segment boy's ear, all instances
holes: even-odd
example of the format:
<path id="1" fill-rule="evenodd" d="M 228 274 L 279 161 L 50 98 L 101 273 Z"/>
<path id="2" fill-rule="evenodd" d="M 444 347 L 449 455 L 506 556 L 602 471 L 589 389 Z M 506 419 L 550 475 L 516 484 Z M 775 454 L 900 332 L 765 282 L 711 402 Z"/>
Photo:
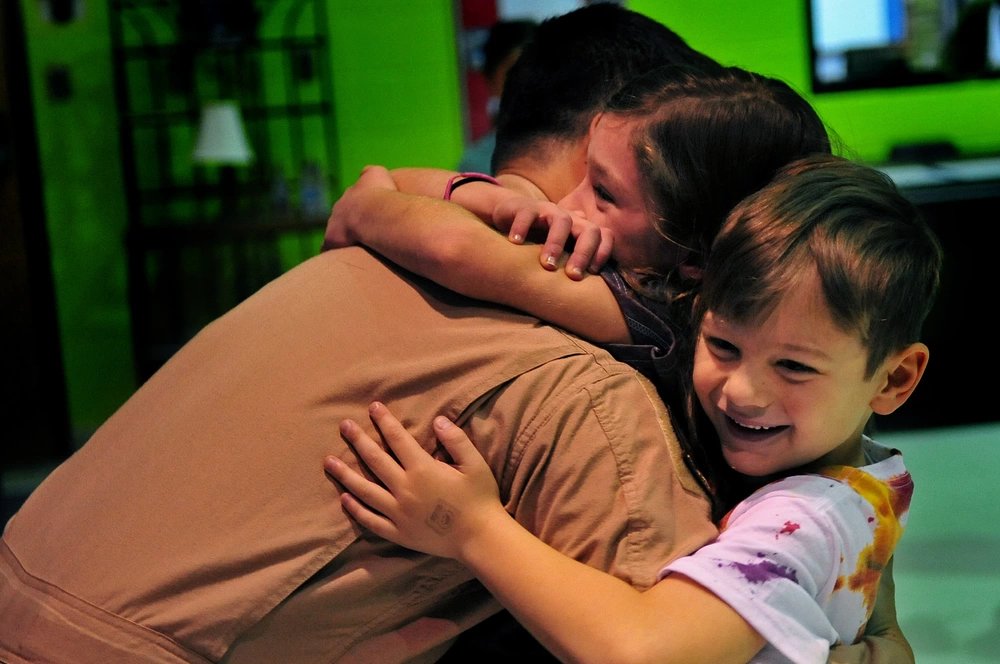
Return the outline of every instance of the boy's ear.
<path id="1" fill-rule="evenodd" d="M 913 392 L 925 371 L 929 356 L 929 349 L 924 343 L 916 342 L 890 357 L 886 362 L 887 375 L 885 383 L 870 403 L 873 412 L 880 415 L 887 415 L 893 412 L 907 400 Z"/>

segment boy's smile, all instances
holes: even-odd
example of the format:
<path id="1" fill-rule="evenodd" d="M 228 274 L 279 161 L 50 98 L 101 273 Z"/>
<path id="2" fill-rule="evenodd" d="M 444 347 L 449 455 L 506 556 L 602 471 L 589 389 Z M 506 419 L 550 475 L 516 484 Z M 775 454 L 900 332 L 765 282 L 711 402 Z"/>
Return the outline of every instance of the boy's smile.
<path id="1" fill-rule="evenodd" d="M 706 413 L 718 433 L 726 461 L 739 472 L 755 476 L 765 476 L 795 468 L 859 463 L 861 454 L 860 439 L 872 411 L 871 402 L 887 379 L 883 366 L 871 378 L 864 378 L 868 353 L 857 334 L 843 330 L 834 323 L 822 293 L 818 277 L 813 270 L 785 295 L 765 320 L 737 323 L 723 318 L 710 311 L 706 313 L 696 347 L 693 378 L 695 390 Z"/>

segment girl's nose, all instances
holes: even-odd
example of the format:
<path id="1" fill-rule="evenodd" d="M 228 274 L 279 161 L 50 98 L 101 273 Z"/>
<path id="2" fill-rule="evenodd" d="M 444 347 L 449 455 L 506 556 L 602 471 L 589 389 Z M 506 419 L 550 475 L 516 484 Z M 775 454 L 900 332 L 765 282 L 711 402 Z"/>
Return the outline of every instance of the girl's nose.
<path id="1" fill-rule="evenodd" d="M 583 213 L 585 216 L 589 209 L 587 204 L 586 193 L 590 191 L 588 181 L 586 178 L 570 192 L 559 201 L 557 203 L 558 206 L 566 210 Z"/>

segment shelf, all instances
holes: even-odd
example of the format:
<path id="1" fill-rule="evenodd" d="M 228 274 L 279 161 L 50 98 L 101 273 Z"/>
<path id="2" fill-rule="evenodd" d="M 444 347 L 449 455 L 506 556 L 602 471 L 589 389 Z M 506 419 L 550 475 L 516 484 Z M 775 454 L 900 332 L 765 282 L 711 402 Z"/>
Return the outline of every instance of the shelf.
<path id="1" fill-rule="evenodd" d="M 326 197 L 331 199 L 338 186 L 333 176 L 338 170 L 326 2 L 322 0 L 253 0 L 226 17 L 206 10 L 208 4 L 181 0 L 112 0 L 110 18 L 123 167 L 128 207 L 128 226 L 123 242 L 128 255 L 130 306 L 136 378 L 141 383 L 198 330 L 287 269 L 318 252 L 328 211 L 310 215 L 296 210 L 306 172 L 327 188 Z M 256 161 L 240 171 L 194 164 L 191 158 L 204 103 L 222 98 L 235 102 Z M 276 182 L 284 182 L 288 209 L 275 209 L 268 194 Z M 318 209 L 303 201 L 306 210 Z M 218 11 L 234 5 L 216 5 Z"/>
<path id="2" fill-rule="evenodd" d="M 270 119 L 289 118 L 297 118 L 315 115 L 324 115 L 332 112 L 332 104 L 328 101 L 317 101 L 283 105 L 242 106 L 241 111 L 246 121 L 254 121 L 266 117 Z M 126 114 L 125 119 L 133 124 L 133 128 L 151 127 L 155 128 L 167 125 L 190 125 L 196 122 L 201 107 L 187 107 L 180 109 L 152 111 Z"/>
<path id="3" fill-rule="evenodd" d="M 285 37 L 256 39 L 245 41 L 227 43 L 225 42 L 209 47 L 202 42 L 182 41 L 171 43 L 140 45 L 125 45 L 118 48 L 121 57 L 131 60 L 156 59 L 169 59 L 181 54 L 187 55 L 193 51 L 209 49 L 216 56 L 224 57 L 231 54 L 248 53 L 262 53 L 272 51 L 278 53 L 289 53 L 307 50 L 323 51 L 328 44 L 324 36 L 316 35 L 308 37 Z"/>

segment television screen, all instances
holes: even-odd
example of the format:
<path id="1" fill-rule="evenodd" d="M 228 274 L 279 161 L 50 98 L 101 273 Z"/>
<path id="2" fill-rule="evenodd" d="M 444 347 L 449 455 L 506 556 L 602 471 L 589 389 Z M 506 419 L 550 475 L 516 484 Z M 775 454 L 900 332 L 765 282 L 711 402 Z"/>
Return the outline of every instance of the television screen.
<path id="1" fill-rule="evenodd" d="M 1000 77 L 1000 0 L 806 0 L 808 8 L 812 84 L 815 92 L 919 85 L 967 79 Z"/>

